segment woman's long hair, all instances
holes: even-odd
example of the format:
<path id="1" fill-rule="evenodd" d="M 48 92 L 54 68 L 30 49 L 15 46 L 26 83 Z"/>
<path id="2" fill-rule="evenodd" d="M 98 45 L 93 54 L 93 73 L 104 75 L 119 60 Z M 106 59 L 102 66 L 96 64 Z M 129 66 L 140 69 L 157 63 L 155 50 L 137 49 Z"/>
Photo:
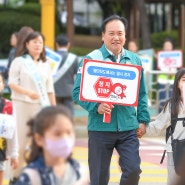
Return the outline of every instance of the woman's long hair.
<path id="1" fill-rule="evenodd" d="M 22 49 L 23 51 L 25 41 L 27 37 L 30 33 L 34 31 L 31 27 L 27 26 L 24 26 L 19 30 L 17 38 L 17 43 L 15 53 L 15 57 L 21 56 L 22 54 Z"/>
<path id="2" fill-rule="evenodd" d="M 182 99 L 181 92 L 178 86 L 179 86 L 179 82 L 182 77 L 185 73 L 185 68 L 180 69 L 177 73 L 176 73 L 174 82 L 173 87 L 172 96 L 168 102 L 166 103 L 170 102 L 172 114 L 174 115 L 178 115 L 179 113 L 180 107 L 180 103 L 181 105 Z M 165 105 L 164 110 L 165 112 L 166 107 Z"/>

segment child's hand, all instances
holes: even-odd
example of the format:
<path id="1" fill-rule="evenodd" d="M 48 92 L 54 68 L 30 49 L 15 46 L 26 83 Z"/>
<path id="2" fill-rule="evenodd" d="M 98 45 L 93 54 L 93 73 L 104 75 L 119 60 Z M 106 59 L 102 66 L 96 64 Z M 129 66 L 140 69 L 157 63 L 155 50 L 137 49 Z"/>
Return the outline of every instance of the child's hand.
<path id="1" fill-rule="evenodd" d="M 138 138 L 141 138 L 142 137 L 142 133 L 140 128 L 139 127 L 136 131 Z"/>
<path id="2" fill-rule="evenodd" d="M 139 127 L 136 131 L 138 138 L 141 138 L 146 132 L 146 125 L 141 123 L 140 125 L 139 123 Z"/>
<path id="3" fill-rule="evenodd" d="M 10 164 L 13 169 L 16 169 L 18 166 L 18 158 L 11 158 L 10 160 Z"/>

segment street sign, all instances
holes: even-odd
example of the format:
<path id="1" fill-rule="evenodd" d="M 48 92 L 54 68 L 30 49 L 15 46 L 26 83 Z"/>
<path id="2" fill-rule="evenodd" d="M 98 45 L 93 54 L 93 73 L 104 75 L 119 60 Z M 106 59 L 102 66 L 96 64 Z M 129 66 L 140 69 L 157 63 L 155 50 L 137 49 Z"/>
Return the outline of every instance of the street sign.
<path id="1" fill-rule="evenodd" d="M 177 68 L 181 68 L 182 66 L 183 60 L 182 51 L 180 50 L 175 50 L 171 51 L 159 51 L 157 55 L 158 63 L 158 69 L 166 70 L 164 69 L 168 70 L 167 71 L 171 69 Z"/>
<path id="2" fill-rule="evenodd" d="M 132 65 L 115 63 L 88 59 L 84 59 L 84 62 L 82 72 L 82 77 L 80 91 L 80 100 L 84 101 L 97 102 L 105 102 L 109 103 L 130 106 L 137 106 L 138 102 L 138 96 L 140 80 L 140 75 L 141 67 Z"/>

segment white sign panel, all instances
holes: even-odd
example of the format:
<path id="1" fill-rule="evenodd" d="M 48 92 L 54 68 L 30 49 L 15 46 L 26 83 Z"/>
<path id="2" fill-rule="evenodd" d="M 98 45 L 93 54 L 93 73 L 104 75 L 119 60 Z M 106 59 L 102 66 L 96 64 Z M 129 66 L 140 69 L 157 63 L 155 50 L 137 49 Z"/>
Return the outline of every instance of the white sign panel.
<path id="1" fill-rule="evenodd" d="M 146 49 L 144 50 L 140 50 L 139 49 L 138 54 L 140 58 L 142 63 L 142 67 L 143 67 L 145 72 L 151 70 L 152 70 L 153 66 L 153 60 L 154 54 L 153 49 Z"/>
<path id="2" fill-rule="evenodd" d="M 82 72 L 82 76 L 80 92 L 80 100 L 84 101 L 101 102 L 109 102 L 113 104 L 118 104 L 130 106 L 137 106 L 138 100 L 138 95 L 140 80 L 140 75 L 141 67 L 132 65 L 122 64 L 110 62 L 100 61 L 88 59 L 84 59 L 84 63 Z"/>
<path id="3" fill-rule="evenodd" d="M 12 138 L 15 131 L 15 126 L 16 126 L 14 117 L 12 115 L 4 114 L 0 113 L 0 137 L 1 137 L 5 138 L 10 139 Z"/>
<path id="4" fill-rule="evenodd" d="M 47 47 L 45 47 L 46 55 L 46 57 L 49 62 L 51 67 L 52 75 L 54 75 L 58 69 L 59 66 L 62 58 L 61 55 L 60 55 L 54 51 Z"/>
<path id="5" fill-rule="evenodd" d="M 182 60 L 183 62 L 182 51 L 180 50 L 174 50 L 172 51 L 159 51 L 157 56 L 158 62 L 158 68 L 161 69 L 167 69 L 180 68 L 182 67 Z"/>

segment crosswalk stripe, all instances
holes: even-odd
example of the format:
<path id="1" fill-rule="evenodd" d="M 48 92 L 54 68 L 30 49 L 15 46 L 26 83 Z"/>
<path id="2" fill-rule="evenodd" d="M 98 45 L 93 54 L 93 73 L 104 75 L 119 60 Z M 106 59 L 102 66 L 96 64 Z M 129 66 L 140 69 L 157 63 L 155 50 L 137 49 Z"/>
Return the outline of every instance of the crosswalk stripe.
<path id="1" fill-rule="evenodd" d="M 9 184 L 9 180 L 5 180 L 7 179 L 3 180 L 3 185 L 8 185 Z"/>
<path id="2" fill-rule="evenodd" d="M 142 169 L 142 173 L 145 174 L 167 174 L 167 170 L 165 169 L 154 169 L 156 170 L 152 169 Z"/>
<path id="3" fill-rule="evenodd" d="M 160 177 L 156 176 L 156 177 L 151 176 L 149 177 L 142 177 L 140 178 L 140 182 L 157 182 L 155 183 L 160 182 L 167 182 L 166 177 Z"/>

